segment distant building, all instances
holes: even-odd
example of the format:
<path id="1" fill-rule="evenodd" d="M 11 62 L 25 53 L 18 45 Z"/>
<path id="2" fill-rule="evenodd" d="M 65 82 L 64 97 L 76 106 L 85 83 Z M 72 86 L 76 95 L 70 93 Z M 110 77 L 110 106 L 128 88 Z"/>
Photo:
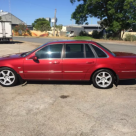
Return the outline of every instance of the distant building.
<path id="1" fill-rule="evenodd" d="M 8 12 L 5 12 L 1 10 L 0 12 L 0 16 L 3 22 L 4 21 L 11 21 L 12 26 L 12 30 L 16 25 L 23 23 L 26 24 L 26 23 L 17 17 L 12 14 Z M 33 29 L 34 28 L 30 25 L 28 25 L 28 28 L 31 28 L 32 31 Z"/>
<path id="2" fill-rule="evenodd" d="M 67 26 L 63 26 L 62 28 L 62 32 L 66 32 L 75 33 L 75 36 L 78 36 L 82 30 L 83 31 L 84 31 L 89 34 L 93 34 L 91 33 L 95 30 L 99 31 L 97 32 L 101 31 L 101 26 L 99 25 L 71 25 Z"/>
<path id="3" fill-rule="evenodd" d="M 100 31 L 101 31 L 101 26 L 97 24 L 95 25 L 84 25 L 82 26 L 86 32 L 90 32 L 95 30 Z"/>
<path id="4" fill-rule="evenodd" d="M 55 18 L 52 18 L 51 20 L 52 28 L 54 26 L 54 22 L 56 24 L 58 20 L 57 17 L 55 21 Z"/>
<path id="5" fill-rule="evenodd" d="M 85 32 L 89 33 L 95 30 L 100 31 L 101 31 L 101 26 L 96 24 L 97 25 L 75 25 L 63 26 L 62 31 L 67 31 L 68 32 L 73 31 L 77 31 L 81 32 L 82 31 L 87 31 Z"/>
<path id="6" fill-rule="evenodd" d="M 45 19 L 51 23 L 51 18 L 45 18 Z"/>
<path id="7" fill-rule="evenodd" d="M 33 26 L 31 25 L 27 25 L 27 29 L 28 28 L 31 30 L 33 30 Z"/>
<path id="8" fill-rule="evenodd" d="M 24 22 L 23 21 L 12 14 L 8 12 L 5 12 L 1 10 L 0 13 L 0 15 L 2 19 L 2 21 L 11 21 L 12 25 L 12 27 L 13 27 L 21 23 L 26 23 Z"/>

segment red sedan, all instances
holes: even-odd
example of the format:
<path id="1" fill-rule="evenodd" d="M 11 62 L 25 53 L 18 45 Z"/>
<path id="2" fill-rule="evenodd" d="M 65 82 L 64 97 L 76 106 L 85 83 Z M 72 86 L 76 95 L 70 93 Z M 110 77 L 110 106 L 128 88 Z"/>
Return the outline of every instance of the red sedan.
<path id="1" fill-rule="evenodd" d="M 110 51 L 101 45 L 95 42 L 91 41 L 58 41 L 54 42 L 51 42 L 43 45 L 36 49 L 32 51 L 3 57 L 0 58 L 0 84 L 3 86 L 12 86 L 16 85 L 19 80 L 57 80 L 87 81 L 91 80 L 94 86 L 98 88 L 110 88 L 113 84 L 117 85 L 119 80 L 130 79 L 136 79 L 136 55 L 131 53 L 114 53 Z"/>

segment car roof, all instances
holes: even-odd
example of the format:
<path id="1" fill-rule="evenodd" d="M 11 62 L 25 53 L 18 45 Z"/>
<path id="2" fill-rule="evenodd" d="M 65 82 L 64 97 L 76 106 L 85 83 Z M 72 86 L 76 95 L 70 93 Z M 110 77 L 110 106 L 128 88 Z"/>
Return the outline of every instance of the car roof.
<path id="1" fill-rule="evenodd" d="M 51 44 L 62 43 L 97 43 L 93 41 L 80 40 L 64 40 L 62 41 L 56 41 L 50 42 L 47 44 Z"/>

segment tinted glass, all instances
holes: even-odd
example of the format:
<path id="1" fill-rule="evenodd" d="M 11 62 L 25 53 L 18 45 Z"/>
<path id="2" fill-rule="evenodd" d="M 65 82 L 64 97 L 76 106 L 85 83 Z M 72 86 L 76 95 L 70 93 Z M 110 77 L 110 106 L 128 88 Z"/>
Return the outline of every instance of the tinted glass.
<path id="1" fill-rule="evenodd" d="M 108 49 L 102 45 L 98 43 L 97 44 L 103 48 L 114 56 L 117 56 L 115 54 Z"/>
<path id="2" fill-rule="evenodd" d="M 92 45 L 99 58 L 106 58 L 107 56 L 102 50 L 97 47 L 93 45 Z"/>
<path id="3" fill-rule="evenodd" d="M 95 57 L 91 49 L 88 44 L 85 45 L 86 53 L 86 58 L 95 58 Z"/>
<path id="4" fill-rule="evenodd" d="M 84 48 L 83 44 L 66 44 L 66 58 L 84 58 Z"/>
<path id="5" fill-rule="evenodd" d="M 37 55 L 38 59 L 51 58 L 61 58 L 62 46 L 64 45 L 60 44 L 56 44 L 58 45 L 50 45 L 46 47 L 45 47 L 40 50 L 36 52 L 36 57 Z"/>

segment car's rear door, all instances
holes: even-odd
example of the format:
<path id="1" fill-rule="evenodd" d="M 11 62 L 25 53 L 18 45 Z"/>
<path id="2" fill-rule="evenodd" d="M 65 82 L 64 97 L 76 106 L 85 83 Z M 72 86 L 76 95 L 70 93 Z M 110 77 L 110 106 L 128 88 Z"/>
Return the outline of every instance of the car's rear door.
<path id="1" fill-rule="evenodd" d="M 76 43 L 72 43 L 70 44 L 65 44 L 65 54 L 63 60 L 63 80 L 85 80 L 85 75 L 88 71 L 94 67 L 96 63 L 96 59 L 90 47 L 86 43 L 86 45 L 82 43 L 80 44 L 81 43 L 75 44 Z M 87 80 L 89 80 L 88 78 Z"/>
<path id="2" fill-rule="evenodd" d="M 63 44 L 54 44 L 52 45 L 48 45 L 37 51 L 34 55 L 37 56 L 38 60 L 39 61 L 34 61 L 34 60 L 29 58 L 24 61 L 24 74 L 26 79 L 34 79 L 57 80 L 62 80 L 62 54 Z"/>

